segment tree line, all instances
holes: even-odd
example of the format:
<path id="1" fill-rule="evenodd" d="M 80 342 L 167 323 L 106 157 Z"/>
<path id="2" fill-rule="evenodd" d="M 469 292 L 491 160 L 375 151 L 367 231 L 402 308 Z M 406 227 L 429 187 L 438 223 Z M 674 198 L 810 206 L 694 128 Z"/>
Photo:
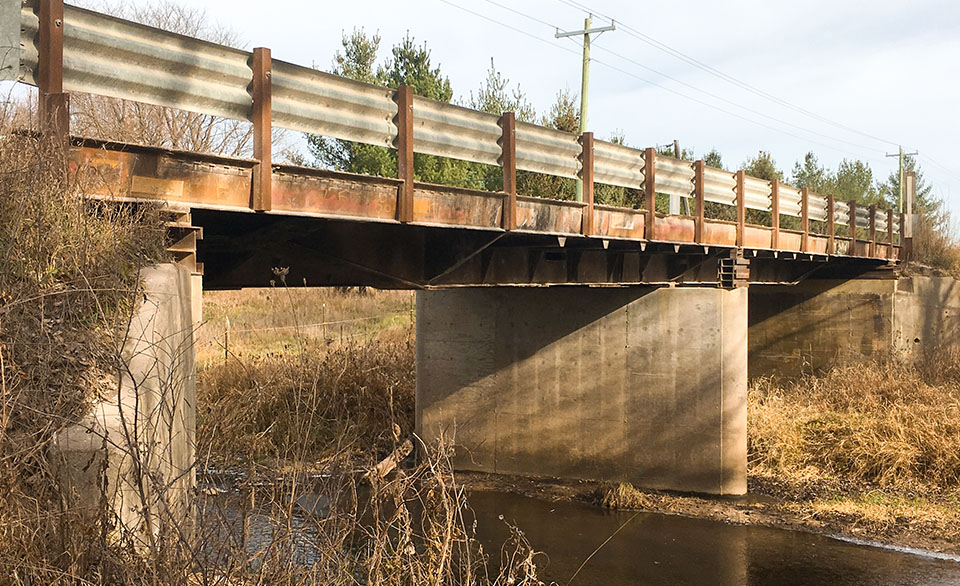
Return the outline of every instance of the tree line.
<path id="1" fill-rule="evenodd" d="M 498 115 L 508 111 L 514 112 L 518 121 L 531 122 L 566 132 L 576 133 L 579 126 L 577 96 L 566 90 L 559 91 L 555 100 L 545 112 L 539 113 L 518 85 L 514 85 L 497 70 L 492 59 L 485 78 L 475 92 L 471 91 L 465 99 L 455 101 L 452 85 L 439 66 L 433 65 L 431 52 L 425 43 L 418 43 L 408 35 L 390 49 L 389 55 L 380 63 L 381 36 L 367 34 L 360 28 L 342 36 L 342 47 L 334 56 L 331 72 L 348 78 L 393 88 L 403 84 L 410 85 L 417 95 Z M 768 151 L 761 150 L 736 168 L 760 179 L 777 180 L 820 194 L 831 194 L 841 201 L 854 200 L 865 205 L 898 208 L 900 173 L 894 170 L 886 179 L 877 179 L 869 163 L 854 159 L 843 159 L 835 169 L 825 167 L 812 150 L 787 173 L 781 169 Z M 396 176 L 397 154 L 395 150 L 308 134 L 308 157 L 299 156 L 297 162 L 342 171 L 383 176 Z M 417 153 L 414 162 L 415 177 L 420 181 L 495 191 L 502 189 L 502 175 L 498 167 Z M 574 180 L 521 171 L 518 175 L 518 192 L 525 195 L 556 199 L 572 199 L 575 191 Z M 933 191 L 913 157 L 906 156 L 905 170 L 915 171 L 917 178 L 917 211 L 927 216 L 942 213 L 942 203 L 932 196 Z M 603 204 L 638 207 L 642 204 L 640 190 L 597 184 L 596 201 Z M 714 148 L 701 155 L 707 165 L 729 171 L 720 152 Z M 606 139 L 617 144 L 628 144 L 623 132 L 617 132 Z M 672 156 L 677 154 L 671 145 L 656 149 L 661 156 Z M 681 159 L 693 161 L 696 155 L 693 149 L 682 149 Z M 658 201 L 658 209 L 667 203 Z"/>

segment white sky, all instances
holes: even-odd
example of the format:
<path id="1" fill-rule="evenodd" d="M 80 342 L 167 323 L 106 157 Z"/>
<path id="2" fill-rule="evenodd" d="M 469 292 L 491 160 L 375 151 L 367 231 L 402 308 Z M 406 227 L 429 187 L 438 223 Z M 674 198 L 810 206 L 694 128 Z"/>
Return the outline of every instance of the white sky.
<path id="1" fill-rule="evenodd" d="M 921 168 L 951 209 L 960 211 L 960 161 L 957 156 L 960 127 L 960 3 L 956 0 L 694 0 L 686 2 L 653 1 L 577 0 L 582 3 L 754 87 L 818 115 L 875 137 L 871 138 L 827 124 L 746 91 L 648 45 L 625 30 L 606 33 L 594 41 L 593 58 L 617 67 L 621 72 L 595 62 L 591 72 L 589 126 L 600 139 L 622 130 L 630 146 L 645 147 L 677 140 L 700 156 L 715 146 L 722 154 L 726 165 L 732 168 L 761 149 L 770 151 L 786 173 L 810 149 L 832 168 L 844 157 L 867 160 L 879 180 L 896 168 L 897 159 L 883 157 L 900 143 L 910 150 L 919 150 Z M 559 89 L 568 88 L 577 94 L 580 86 L 580 49 L 571 39 L 554 40 L 554 29 L 495 5 L 499 4 L 568 30 L 582 28 L 585 12 L 558 0 L 377 0 L 329 1 L 194 0 L 213 20 L 238 32 L 248 45 L 270 47 L 274 58 L 328 70 L 343 33 L 357 27 L 382 35 L 382 56 L 408 32 L 418 41 L 427 41 L 435 63 L 451 80 L 457 99 L 464 99 L 482 82 L 492 57 L 501 73 L 521 86 L 539 112 L 548 109 Z M 524 31 L 528 36 L 451 6 L 452 3 Z M 666 87 L 736 114 L 743 119 L 673 94 Z M 640 67 L 639 63 L 677 79 L 688 87 Z M 595 15 L 594 27 L 604 23 Z"/>

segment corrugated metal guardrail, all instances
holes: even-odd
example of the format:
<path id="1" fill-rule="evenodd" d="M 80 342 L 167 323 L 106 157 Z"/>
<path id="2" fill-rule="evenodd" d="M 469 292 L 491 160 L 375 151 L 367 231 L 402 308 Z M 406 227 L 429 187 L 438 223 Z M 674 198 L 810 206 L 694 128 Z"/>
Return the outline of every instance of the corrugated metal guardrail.
<path id="1" fill-rule="evenodd" d="M 597 182 L 629 188 L 642 188 L 644 180 L 644 155 L 643 151 L 604 141 L 594 140 L 594 180 Z"/>
<path id="2" fill-rule="evenodd" d="M 655 157 L 655 173 L 656 191 L 659 193 L 687 198 L 692 196 L 695 173 L 691 162 L 680 160 L 672 157 L 659 156 Z"/>
<path id="3" fill-rule="evenodd" d="M 65 91 L 85 92 L 151 104 L 172 107 L 235 119 L 250 120 L 253 103 L 247 89 L 251 78 L 250 53 L 172 33 L 68 5 L 64 9 L 64 43 L 63 86 Z M 21 14 L 23 52 L 21 74 L 21 80 L 34 84 L 38 61 L 37 39 L 39 22 L 35 2 L 23 7 Z"/>
<path id="4" fill-rule="evenodd" d="M 771 207 L 772 188 L 770 182 L 751 177 L 746 175 L 744 186 L 744 205 L 746 208 L 764 211 L 769 211 Z M 733 182 L 735 186 L 735 178 Z"/>
<path id="5" fill-rule="evenodd" d="M 527 123 L 516 122 L 516 159 L 517 169 L 577 179 L 581 168 L 579 157 L 581 150 L 577 137 L 572 134 Z"/>
<path id="6" fill-rule="evenodd" d="M 240 120 L 252 120 L 253 54 L 71 6 L 65 5 L 63 28 L 63 89 L 169 107 Z M 281 61 L 271 61 L 271 109 L 273 126 L 386 147 L 396 147 L 398 109 L 394 91 Z M 417 152 L 492 165 L 502 165 L 500 116 L 413 96 L 413 149 Z M 577 135 L 518 121 L 515 134 L 517 169 L 576 179 L 581 173 L 581 146 Z M 594 181 L 640 190 L 644 186 L 644 151 L 596 139 L 594 143 Z M 0 14 L 20 12 L 20 81 L 37 85 L 39 0 L 0 0 Z M 689 198 L 693 196 L 695 173 L 692 163 L 665 156 L 655 157 L 655 192 Z M 703 200 L 732 206 L 737 204 L 736 174 L 725 171 L 704 166 Z M 771 210 L 771 184 L 766 181 L 746 176 L 743 206 L 765 211 Z M 779 186 L 780 214 L 801 217 L 801 191 L 784 183 Z M 808 217 L 821 222 L 827 219 L 827 198 L 811 194 L 808 198 Z M 835 224 L 849 223 L 849 204 L 837 201 L 834 205 Z M 868 208 L 857 206 L 857 227 L 870 227 Z M 876 229 L 888 230 L 886 212 L 877 212 Z M 2 67 L 11 60 L 6 52 L 0 56 L 0 77 L 12 75 Z M 13 27 L 0 27 L 0 36 L 13 33 Z M 893 222 L 899 228 L 899 216 Z"/>
<path id="7" fill-rule="evenodd" d="M 364 143 L 392 147 L 397 134 L 397 129 L 393 122 L 397 109 L 392 90 L 344 78 L 312 69 L 275 60 L 272 63 L 272 105 L 274 126 Z"/>
<path id="8" fill-rule="evenodd" d="M 414 135 L 414 149 L 418 152 L 498 166 L 501 148 L 498 142 L 502 134 L 499 124 L 499 116 L 469 109 L 420 97 L 413 96 Z"/>

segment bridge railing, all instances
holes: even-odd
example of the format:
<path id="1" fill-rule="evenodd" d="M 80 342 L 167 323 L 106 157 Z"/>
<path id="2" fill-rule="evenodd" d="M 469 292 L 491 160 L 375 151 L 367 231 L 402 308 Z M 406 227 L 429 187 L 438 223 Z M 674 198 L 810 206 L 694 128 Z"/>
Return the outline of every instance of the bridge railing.
<path id="1" fill-rule="evenodd" d="M 273 166 L 270 144 L 271 128 L 276 127 L 397 149 L 400 163 L 396 219 L 402 222 L 416 221 L 413 152 L 502 167 L 504 182 L 499 226 L 507 230 L 533 230 L 537 221 L 530 212 L 533 202 L 517 191 L 517 170 L 584 180 L 584 202 L 551 202 L 554 216 L 570 231 L 590 236 L 843 255 L 894 258 L 903 222 L 890 211 L 861 206 L 783 184 L 657 154 L 654 149 L 641 150 L 598 140 L 590 133 L 579 136 L 515 120 L 512 113 L 491 114 L 415 96 L 409 87 L 391 89 L 363 83 L 289 63 L 272 60 L 268 49 L 243 51 L 165 31 L 50 0 L 26 0 L 21 7 L 21 62 L 18 80 L 39 87 L 46 130 L 68 136 L 65 92 L 82 92 L 252 122 L 254 127 L 254 156 L 257 160 L 250 205 L 259 212 L 272 210 Z M 642 194 L 641 210 L 595 204 L 594 182 L 631 189 Z M 657 212 L 657 194 L 680 197 L 688 203 L 688 214 L 672 215 Z"/>

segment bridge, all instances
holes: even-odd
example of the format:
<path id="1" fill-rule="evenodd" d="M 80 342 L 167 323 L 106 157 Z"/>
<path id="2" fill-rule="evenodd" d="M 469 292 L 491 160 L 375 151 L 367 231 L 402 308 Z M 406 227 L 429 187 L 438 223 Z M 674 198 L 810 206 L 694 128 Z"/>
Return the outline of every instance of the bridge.
<path id="1" fill-rule="evenodd" d="M 170 226 L 181 279 L 193 280 L 194 298 L 204 288 L 265 286 L 275 267 L 288 267 L 288 286 L 366 285 L 417 290 L 417 428 L 426 437 L 456 433 L 459 466 L 499 472 L 626 481 L 649 487 L 727 494 L 746 492 L 746 398 L 748 361 L 754 374 L 825 366 L 844 353 L 914 352 L 911 342 L 945 335 L 938 320 L 957 304 L 952 284 L 938 279 L 898 280 L 895 269 L 911 248 L 911 216 L 850 201 L 677 158 L 517 121 L 512 113 L 484 113 L 415 96 L 410 87 L 377 87 L 273 59 L 268 48 L 243 51 L 177 35 L 50 0 L 3 1 L 3 11 L 19 10 L 18 40 L 21 50 L 12 77 L 39 88 L 42 133 L 63 151 L 69 177 L 90 197 L 125 202 L 158 202 L 178 211 Z M 70 137 L 69 92 L 83 92 L 247 121 L 253 124 L 254 157 L 245 159 Z M 376 177 L 279 164 L 272 159 L 271 136 L 275 127 L 385 147 L 397 151 L 398 177 Z M 492 192 L 418 182 L 412 163 L 417 152 L 485 165 L 502 171 L 503 191 Z M 530 197 L 516 191 L 520 173 L 535 173 L 583 181 L 583 202 Z M 638 195 L 638 209 L 596 203 L 598 184 L 630 189 Z M 688 214 L 661 213 L 670 197 L 687 202 Z"/>

